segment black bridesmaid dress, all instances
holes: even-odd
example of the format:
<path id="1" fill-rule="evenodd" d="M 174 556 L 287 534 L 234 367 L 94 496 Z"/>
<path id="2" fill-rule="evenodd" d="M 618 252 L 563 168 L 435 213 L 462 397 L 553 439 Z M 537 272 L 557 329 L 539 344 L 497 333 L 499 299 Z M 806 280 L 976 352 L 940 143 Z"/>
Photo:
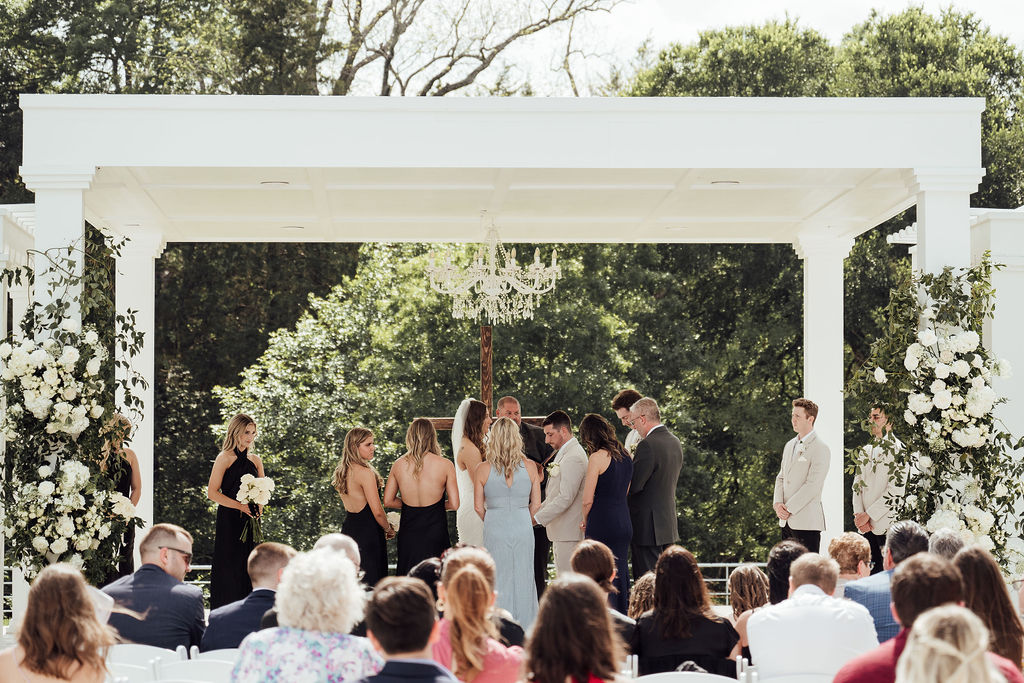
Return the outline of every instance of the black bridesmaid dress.
<path id="1" fill-rule="evenodd" d="M 135 526 L 130 526 L 123 533 L 115 566 L 111 568 L 103 582 L 106 585 L 120 578 L 134 573 L 134 560 Z M 113 455 L 118 458 L 115 486 L 116 491 L 130 499 L 132 472 L 130 463 L 124 458 L 119 455 Z"/>
<path id="2" fill-rule="evenodd" d="M 387 548 L 385 532 L 377 522 L 368 503 L 358 512 L 347 512 L 346 518 L 341 528 L 341 533 L 348 535 L 357 543 L 360 553 L 360 568 L 363 573 L 362 580 L 365 585 L 371 588 L 382 578 L 387 576 Z"/>
<path id="3" fill-rule="evenodd" d="M 588 516 L 586 528 L 586 537 L 600 542 L 609 547 L 616 559 L 616 577 L 613 582 L 618 591 L 609 595 L 609 604 L 624 615 L 628 610 L 630 579 L 627 557 L 633 531 L 626 498 L 633 471 L 633 461 L 623 452 L 620 461 L 612 458 L 606 471 L 598 476 L 595 489 L 593 505 Z"/>
<path id="4" fill-rule="evenodd" d="M 218 505 L 210 588 L 210 610 L 246 597 L 253 590 L 247 570 L 248 557 L 256 544 L 251 535 L 244 542 L 240 539 L 249 518 L 239 510 Z M 244 474 L 259 475 L 256 466 L 247 458 L 247 451 L 241 451 L 234 449 L 235 461 L 225 470 L 220 489 L 222 493 L 232 499 L 236 497 Z M 250 508 L 255 512 L 256 505 L 250 504 Z"/>
<path id="5" fill-rule="evenodd" d="M 424 559 L 438 557 L 451 546 L 445 507 L 445 495 L 433 505 L 419 507 L 403 504 L 397 539 L 397 576 L 407 575 L 409 570 Z"/>

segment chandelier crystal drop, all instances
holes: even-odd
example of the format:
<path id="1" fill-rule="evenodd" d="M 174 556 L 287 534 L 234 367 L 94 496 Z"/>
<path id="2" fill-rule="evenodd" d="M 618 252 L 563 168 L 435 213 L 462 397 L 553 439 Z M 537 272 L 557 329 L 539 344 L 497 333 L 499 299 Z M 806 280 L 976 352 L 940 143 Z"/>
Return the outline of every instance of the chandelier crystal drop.
<path id="1" fill-rule="evenodd" d="M 454 264 L 451 252 L 446 253 L 441 264 L 435 265 L 435 256 L 431 254 L 427 271 L 432 290 L 453 297 L 452 314 L 455 319 L 478 319 L 485 315 L 491 323 L 508 323 L 517 319 L 532 319 L 534 310 L 539 305 L 540 295 L 551 291 L 560 275 L 556 252 L 552 250 L 551 265 L 547 266 L 541 263 L 539 249 L 535 250 L 533 263 L 521 268 L 516 261 L 516 249 L 506 252 L 494 224 L 484 215 L 487 232 L 486 241 L 478 250 L 471 264 L 465 269 Z"/>

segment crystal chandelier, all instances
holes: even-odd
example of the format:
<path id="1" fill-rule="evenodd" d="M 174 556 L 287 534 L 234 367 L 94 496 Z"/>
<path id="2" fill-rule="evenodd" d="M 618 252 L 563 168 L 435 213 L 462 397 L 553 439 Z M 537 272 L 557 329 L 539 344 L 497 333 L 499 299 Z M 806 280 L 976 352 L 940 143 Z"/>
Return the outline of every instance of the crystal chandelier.
<path id="1" fill-rule="evenodd" d="M 540 295 L 551 291 L 560 275 L 560 269 L 553 249 L 550 267 L 541 263 L 538 248 L 533 263 L 526 267 L 520 267 L 516 261 L 516 249 L 506 252 L 492 221 L 483 216 L 488 229 L 485 243 L 478 250 L 470 266 L 464 269 L 453 264 L 451 252 L 446 253 L 442 264 L 436 265 L 432 253 L 426 270 L 432 290 L 453 297 L 452 314 L 455 319 L 478 319 L 485 314 L 491 323 L 507 323 L 517 319 L 532 318 L 534 309 L 539 303 Z"/>

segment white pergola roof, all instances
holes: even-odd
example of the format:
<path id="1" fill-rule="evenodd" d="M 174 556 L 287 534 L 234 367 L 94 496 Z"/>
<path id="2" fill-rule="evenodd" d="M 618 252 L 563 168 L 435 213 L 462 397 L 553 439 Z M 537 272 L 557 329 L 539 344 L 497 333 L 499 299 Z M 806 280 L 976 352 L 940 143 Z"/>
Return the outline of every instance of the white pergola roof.
<path id="1" fill-rule="evenodd" d="M 36 179 L 95 177 L 83 195 L 84 216 L 95 224 L 129 236 L 142 231 L 168 241 L 481 241 L 480 210 L 487 210 L 508 242 L 794 242 L 798 235 L 856 236 L 914 204 L 921 175 L 980 177 L 980 118 L 984 99 L 891 99 L 606 98 L 584 99 L 22 95 L 25 114 L 23 176 L 31 189 Z"/>

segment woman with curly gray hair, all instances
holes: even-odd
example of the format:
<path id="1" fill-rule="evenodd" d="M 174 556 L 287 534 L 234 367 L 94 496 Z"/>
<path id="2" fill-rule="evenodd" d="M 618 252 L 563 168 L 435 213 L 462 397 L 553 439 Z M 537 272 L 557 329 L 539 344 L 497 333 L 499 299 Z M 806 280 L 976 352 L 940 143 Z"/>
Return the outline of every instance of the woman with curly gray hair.
<path id="1" fill-rule="evenodd" d="M 363 678 L 378 673 L 384 664 L 367 639 L 348 634 L 362 617 L 366 596 L 358 579 L 356 567 L 343 553 L 327 548 L 296 555 L 284 570 L 275 600 L 280 626 L 252 633 L 241 643 L 238 660 L 231 678 L 237 682 L 282 682 L 311 679 L 335 683 Z"/>

